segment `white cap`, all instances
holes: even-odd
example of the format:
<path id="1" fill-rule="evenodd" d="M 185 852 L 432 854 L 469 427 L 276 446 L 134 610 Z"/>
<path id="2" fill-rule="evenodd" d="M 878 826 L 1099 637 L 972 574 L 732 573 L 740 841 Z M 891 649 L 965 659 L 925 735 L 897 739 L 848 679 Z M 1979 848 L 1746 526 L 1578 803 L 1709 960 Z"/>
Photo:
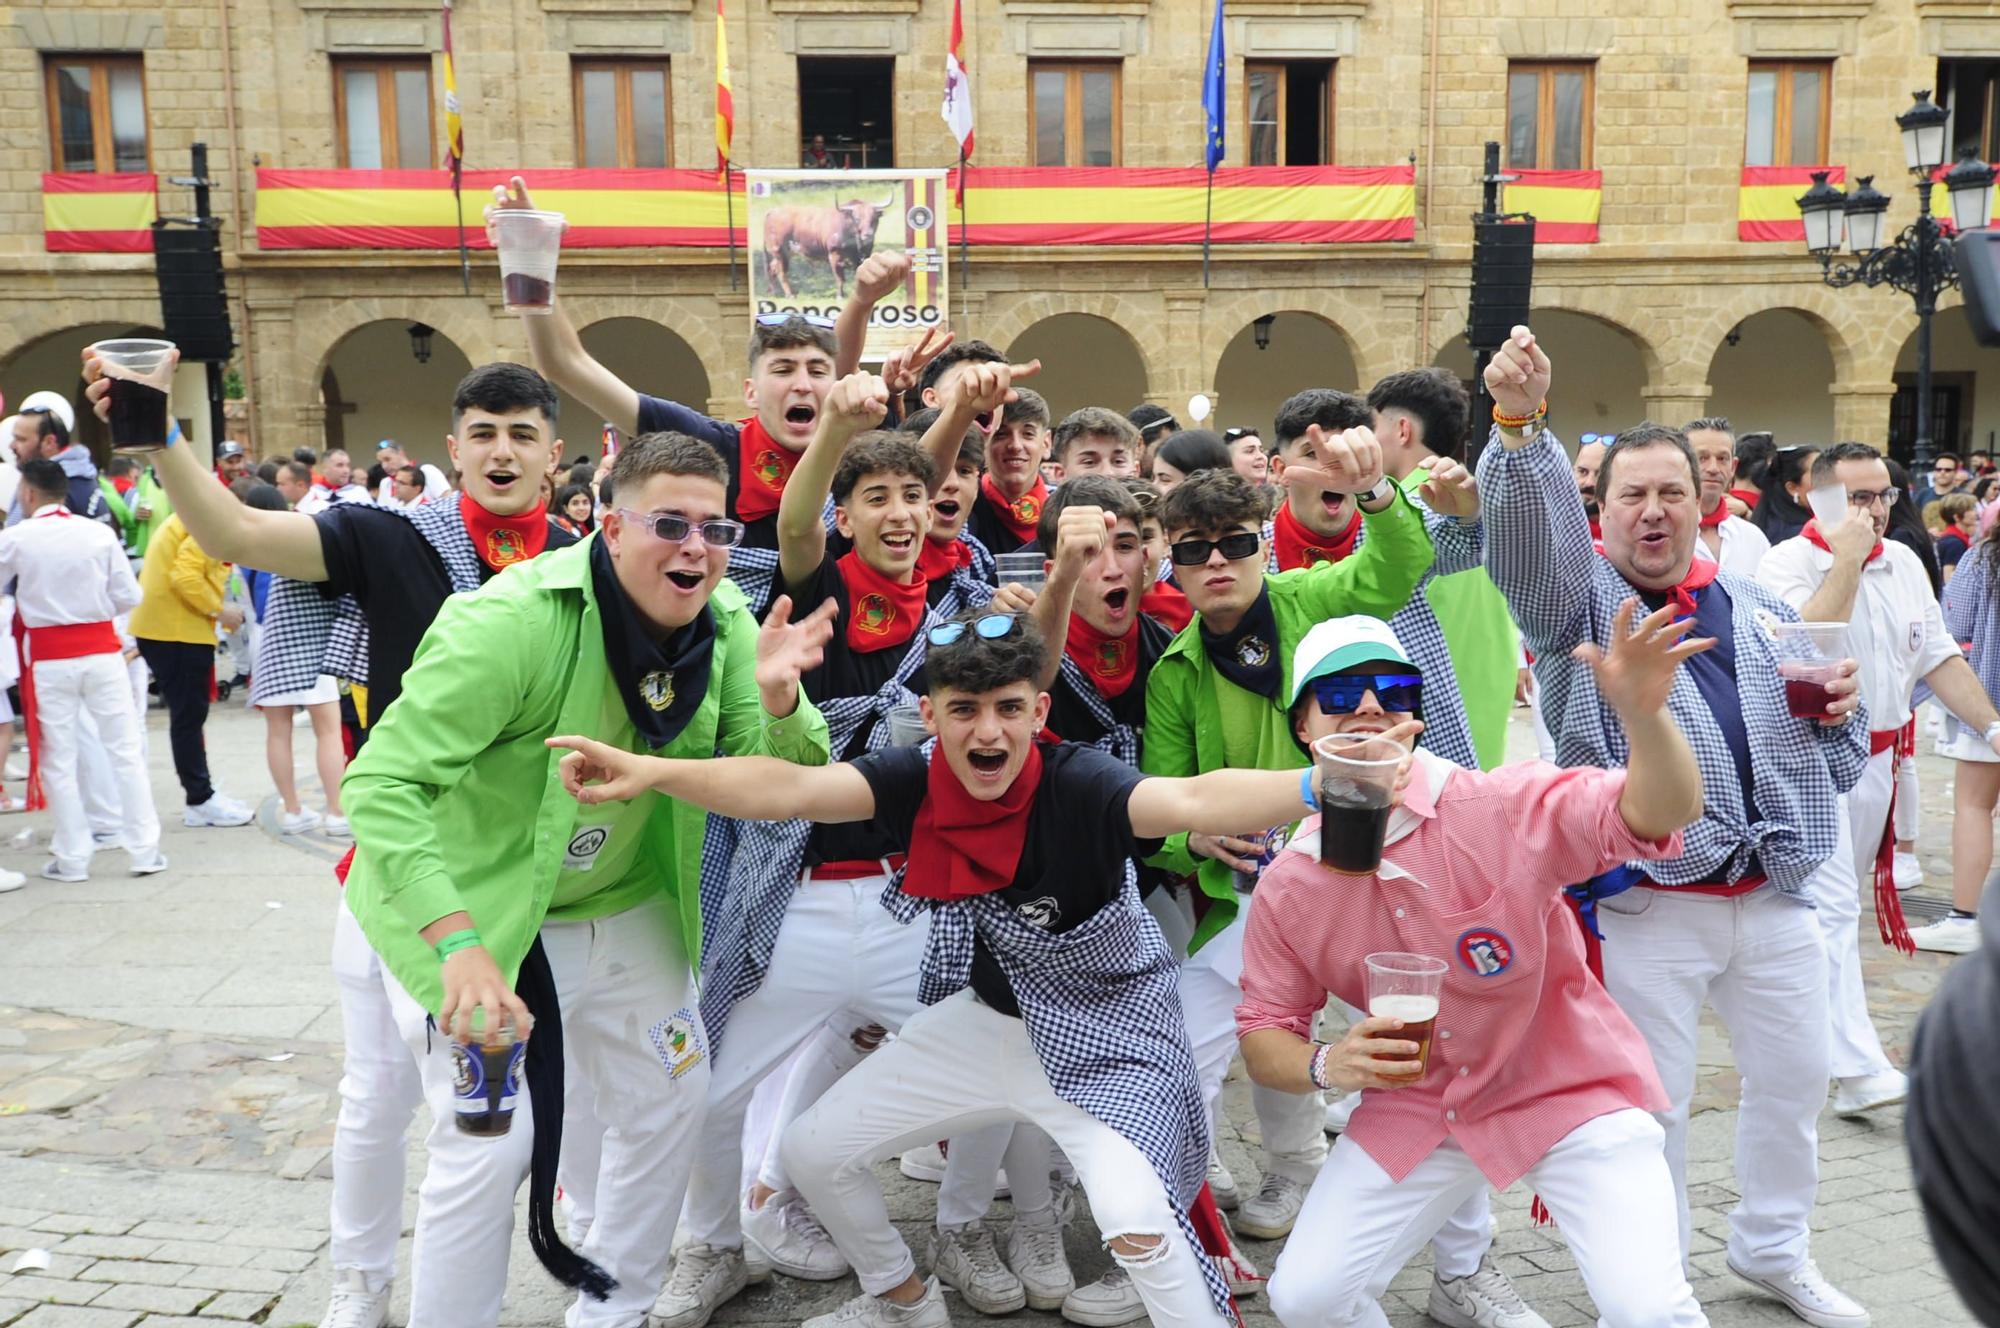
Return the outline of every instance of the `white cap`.
<path id="1" fill-rule="evenodd" d="M 33 410 L 47 411 L 62 422 L 66 431 L 74 434 L 75 426 L 74 410 L 70 401 L 59 393 L 47 389 L 32 393 L 19 403 L 18 410 L 22 412 Z"/>
<path id="2" fill-rule="evenodd" d="M 1367 615 L 1354 615 L 1324 621 L 1314 626 L 1296 647 L 1293 664 L 1293 690 L 1287 706 L 1294 705 L 1315 678 L 1335 673 L 1342 669 L 1373 661 L 1395 662 L 1417 670 L 1387 622 Z"/>

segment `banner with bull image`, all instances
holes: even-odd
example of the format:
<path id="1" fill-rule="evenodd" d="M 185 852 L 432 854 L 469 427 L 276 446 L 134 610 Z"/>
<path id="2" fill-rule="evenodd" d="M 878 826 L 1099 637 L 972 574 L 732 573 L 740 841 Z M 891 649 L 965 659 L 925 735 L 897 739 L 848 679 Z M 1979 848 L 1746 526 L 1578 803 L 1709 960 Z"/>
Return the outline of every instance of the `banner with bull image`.
<path id="1" fill-rule="evenodd" d="M 949 247 L 944 170 L 745 171 L 748 191 L 748 259 L 752 316 L 788 311 L 834 319 L 853 289 L 855 272 L 872 253 L 906 253 L 912 266 L 902 291 L 881 299 L 873 310 L 861 358 L 877 364 L 892 351 L 946 320 Z"/>

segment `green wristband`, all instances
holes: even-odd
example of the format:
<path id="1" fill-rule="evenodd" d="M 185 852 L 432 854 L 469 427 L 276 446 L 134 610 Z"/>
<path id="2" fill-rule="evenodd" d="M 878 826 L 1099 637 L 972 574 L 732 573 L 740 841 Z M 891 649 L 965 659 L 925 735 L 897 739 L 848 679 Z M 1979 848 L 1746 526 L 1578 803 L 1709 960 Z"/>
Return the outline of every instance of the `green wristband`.
<path id="1" fill-rule="evenodd" d="M 440 963 L 459 951 L 483 945 L 483 941 L 476 930 L 468 928 L 451 933 L 438 942 L 434 949 Z"/>

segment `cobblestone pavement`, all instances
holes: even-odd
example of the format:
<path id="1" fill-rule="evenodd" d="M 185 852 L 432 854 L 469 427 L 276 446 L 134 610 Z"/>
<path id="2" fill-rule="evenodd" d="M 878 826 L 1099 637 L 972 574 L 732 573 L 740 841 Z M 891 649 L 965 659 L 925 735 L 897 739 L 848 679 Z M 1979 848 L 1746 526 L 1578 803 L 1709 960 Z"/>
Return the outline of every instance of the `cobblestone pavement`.
<path id="1" fill-rule="evenodd" d="M 33 883 L 0 899 L 0 1328 L 174 1328 L 234 1319 L 280 1326 L 317 1323 L 326 1293 L 327 1174 L 339 1068 L 339 1021 L 326 957 L 337 890 L 327 869 L 339 848 L 325 839 L 279 839 L 267 804 L 261 830 L 183 830 L 161 714 L 152 715 L 152 762 L 173 870 L 133 880 L 115 857 L 87 884 Z M 1880 1328 L 1970 1323 L 1934 1262 L 1909 1181 L 1898 1108 L 1855 1123 L 1824 1116 L 1814 1255 L 1835 1281 L 1869 1305 Z M 1738 1082 L 1721 1028 L 1706 1026 L 1691 1145 L 1697 1293 L 1719 1328 L 1798 1321 L 1729 1276 L 1723 1262 L 1727 1212 L 1736 1200 L 1730 1155 Z M 1496 1259 L 1555 1328 L 1594 1323 L 1594 1313 L 1567 1250 L 1552 1228 L 1533 1226 L 1519 1185 L 1496 1199 Z M 1870 997 L 1893 1058 L 1903 1061 L 1912 1025 L 1948 959 L 1925 954 L 1908 961 L 1885 951 L 1863 921 Z M 227 704 L 209 722 L 211 763 L 236 795 L 251 799 L 267 786 L 259 721 Z M 719 1314 L 718 1324 L 791 1324 L 854 1293 L 852 1279 L 819 1285 L 772 1280 Z M 1922 845 L 1936 895 L 1946 891 L 1951 765 L 1926 755 L 1921 762 L 1926 816 Z M 563 1306 L 517 1230 L 506 1324 L 557 1324 Z M 1229 1083 L 1223 1153 L 1247 1191 L 1255 1190 L 1256 1125 L 1240 1076 Z M 884 1167 L 891 1212 L 919 1249 L 935 1195 Z M 1384 1304 L 1394 1325 L 1419 1325 L 1430 1275 L 1426 1254 L 1395 1280 Z M 46 821 L 41 816 L 0 820 L 0 864 L 34 873 L 43 858 L 11 838 Z M 1072 1264 L 1083 1281 L 1110 1266 L 1085 1220 L 1068 1233 Z M 1245 1302 L 1247 1320 L 1261 1328 L 1274 1324 L 1260 1297 Z M 1268 1271 L 1280 1247 L 1249 1242 L 1249 1252 Z M 413 1144 L 408 1218 L 422 1151 Z M 1060 1323 L 1055 1315 L 1020 1314 L 1014 1320 Z M 953 1301 L 960 1323 L 979 1317 Z"/>

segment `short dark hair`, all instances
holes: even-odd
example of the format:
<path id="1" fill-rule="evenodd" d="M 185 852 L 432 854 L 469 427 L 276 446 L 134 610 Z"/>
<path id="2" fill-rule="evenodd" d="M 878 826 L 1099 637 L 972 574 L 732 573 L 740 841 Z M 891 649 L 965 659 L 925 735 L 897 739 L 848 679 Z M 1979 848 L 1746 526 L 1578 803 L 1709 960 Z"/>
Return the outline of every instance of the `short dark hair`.
<path id="1" fill-rule="evenodd" d="M 663 431 L 640 435 L 626 444 L 615 460 L 607 482 L 620 490 L 629 485 L 637 487 L 656 475 L 686 476 L 710 479 L 727 490 L 728 474 L 726 463 L 712 445 L 681 433 Z"/>
<path id="2" fill-rule="evenodd" d="M 256 469 L 255 473 L 260 482 L 268 486 L 274 486 L 280 471 L 279 462 L 267 460 L 260 463 Z M 113 457 L 113 466 L 120 458 Z"/>
<path id="3" fill-rule="evenodd" d="M 309 468 L 317 464 L 318 456 L 314 449 L 305 446 L 301 446 L 294 449 L 291 455 L 293 460 Z"/>
<path id="4" fill-rule="evenodd" d="M 1259 490 L 1229 466 L 1204 470 L 1190 476 L 1165 496 L 1162 511 L 1162 524 L 1167 532 L 1228 530 L 1244 524 L 1259 525 L 1267 514 L 1266 500 Z"/>
<path id="5" fill-rule="evenodd" d="M 1735 438 L 1735 429 L 1727 417 L 1715 415 L 1696 418 L 1683 425 L 1681 431 L 1684 436 L 1698 430 L 1719 432 L 1729 435 L 1733 442 Z"/>
<path id="6" fill-rule="evenodd" d="M 1046 557 L 1054 557 L 1057 541 L 1061 513 L 1069 507 L 1096 506 L 1117 519 L 1132 521 L 1136 527 L 1140 519 L 1140 509 L 1124 481 L 1101 475 L 1085 475 L 1064 481 L 1047 499 L 1037 526 L 1037 544 Z"/>
<path id="7" fill-rule="evenodd" d="M 35 458 L 21 465 L 19 483 L 34 490 L 37 494 L 59 501 L 66 501 L 68 493 L 68 477 L 61 464 L 50 458 Z"/>
<path id="8" fill-rule="evenodd" d="M 838 464 L 831 483 L 831 494 L 835 504 L 844 506 L 856 487 L 866 478 L 879 474 L 910 477 L 930 487 L 936 480 L 935 464 L 929 453 L 901 432 L 877 430 L 860 434 L 850 441 Z"/>
<path id="9" fill-rule="evenodd" d="M 794 314 L 781 322 L 773 324 L 754 323 L 748 345 L 748 364 L 753 375 L 760 357 L 769 352 L 812 347 L 838 360 L 838 343 L 832 327 L 817 326 L 800 315 Z"/>
<path id="10" fill-rule="evenodd" d="M 975 471 L 983 472 L 986 465 L 986 436 L 977 426 L 970 426 L 962 437 L 954 467 L 969 463 Z M 915 435 L 921 438 L 937 420 L 941 413 L 937 407 L 923 407 L 907 416 L 898 427 L 898 432 Z"/>
<path id="11" fill-rule="evenodd" d="M 1002 412 L 1002 423 L 1022 421 L 1038 424 L 1046 429 L 1050 425 L 1051 413 L 1045 398 L 1028 388 L 1014 388 L 1017 399 L 1005 405 Z"/>
<path id="12" fill-rule="evenodd" d="M 951 369 L 962 363 L 1006 363 L 1006 356 L 984 340 L 973 339 L 955 343 L 925 367 L 919 382 L 920 391 L 934 389 Z"/>
<path id="13" fill-rule="evenodd" d="M 1776 450 L 1774 437 L 1769 432 L 1751 432 L 1736 436 L 1735 453 L 1740 477 L 1761 490 L 1772 458 Z"/>
<path id="14" fill-rule="evenodd" d="M 311 486 L 313 475 L 311 466 L 307 463 L 296 460 L 284 463 L 280 468 L 280 474 Z"/>
<path id="15" fill-rule="evenodd" d="M 1369 402 L 1352 393 L 1326 388 L 1312 388 L 1300 392 L 1287 399 L 1280 407 L 1274 421 L 1274 450 L 1281 450 L 1304 436 L 1311 425 L 1318 425 L 1323 431 L 1332 432 L 1371 425 L 1373 417 Z"/>
<path id="16" fill-rule="evenodd" d="M 1419 423 L 1419 443 L 1432 452 L 1456 457 L 1463 451 L 1470 405 L 1466 390 L 1456 374 L 1436 366 L 1403 371 L 1386 376 L 1372 387 L 1366 401 L 1372 412 L 1378 413 L 1393 409 L 1402 411 Z"/>
<path id="17" fill-rule="evenodd" d="M 1701 482 L 1699 463 L 1683 432 L 1670 426 L 1646 420 L 1617 434 L 1608 447 L 1599 464 L 1596 489 L 1601 501 L 1611 492 L 1610 477 L 1616 459 L 1625 452 L 1659 446 L 1673 446 L 1680 452 L 1688 466 L 1691 479 L 1697 491 Z"/>
<path id="18" fill-rule="evenodd" d="M 1171 412 L 1162 407 L 1148 403 L 1143 403 L 1127 411 L 1127 419 L 1139 432 L 1144 443 L 1162 428 L 1178 430 L 1180 425 Z"/>
<path id="19" fill-rule="evenodd" d="M 1004 636 L 988 639 L 971 628 L 975 622 L 996 612 L 990 608 L 975 608 L 964 611 L 949 621 L 966 624 L 966 631 L 950 645 L 929 647 L 924 664 L 931 695 L 948 690 L 980 695 L 1023 681 L 1034 683 L 1041 675 L 1047 663 L 1048 646 L 1031 615 L 1016 614 L 1014 625 Z"/>
<path id="20" fill-rule="evenodd" d="M 1204 429 L 1180 430 L 1165 440 L 1154 453 L 1153 462 L 1164 461 L 1187 476 L 1208 469 L 1233 469 L 1233 459 L 1218 433 Z"/>
<path id="21" fill-rule="evenodd" d="M 20 415 L 34 418 L 37 423 L 37 440 L 45 440 L 52 437 L 58 441 L 58 450 L 66 450 L 70 443 L 70 431 L 61 418 L 47 407 L 32 407 L 21 410 Z"/>
<path id="22" fill-rule="evenodd" d="M 1960 457 L 1953 452 L 1946 451 L 1936 453 L 1933 458 L 1933 462 L 1949 460 L 1958 465 L 1964 464 Z M 1986 453 L 1974 453 L 1975 456 L 1992 454 Z"/>
<path id="23" fill-rule="evenodd" d="M 1811 471 L 1811 478 L 1816 484 L 1829 481 L 1835 476 L 1837 465 L 1843 461 L 1882 461 L 1886 459 L 1881 451 L 1861 442 L 1845 441 L 1837 443 L 1822 451 L 1814 458 Z"/>
<path id="24" fill-rule="evenodd" d="M 134 474 L 139 470 L 138 463 L 134 457 L 124 454 L 113 454 L 106 463 L 104 471 L 107 476 L 116 476 Z"/>
<path id="25" fill-rule="evenodd" d="M 417 484 L 420 486 L 425 482 L 421 469 L 413 464 L 406 464 L 397 468 L 394 474 L 395 479 Z"/>
<path id="26" fill-rule="evenodd" d="M 283 496 L 273 485 L 260 481 L 251 484 L 238 495 L 246 507 L 262 510 L 282 512 L 288 510 L 288 505 Z"/>
<path id="27" fill-rule="evenodd" d="M 1096 406 L 1085 406 L 1067 415 L 1054 427 L 1051 446 L 1052 459 L 1061 462 L 1073 443 L 1083 436 L 1105 436 L 1137 453 L 1143 446 L 1139 430 L 1125 417 L 1110 409 Z"/>
<path id="28" fill-rule="evenodd" d="M 502 361 L 478 366 L 463 376 L 455 389 L 452 408 L 454 430 L 464 411 L 475 408 L 497 414 L 507 414 L 530 408 L 539 410 L 553 429 L 558 420 L 560 405 L 556 390 L 540 373 L 526 365 Z"/>

